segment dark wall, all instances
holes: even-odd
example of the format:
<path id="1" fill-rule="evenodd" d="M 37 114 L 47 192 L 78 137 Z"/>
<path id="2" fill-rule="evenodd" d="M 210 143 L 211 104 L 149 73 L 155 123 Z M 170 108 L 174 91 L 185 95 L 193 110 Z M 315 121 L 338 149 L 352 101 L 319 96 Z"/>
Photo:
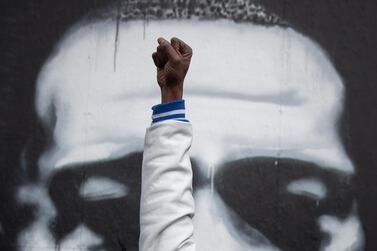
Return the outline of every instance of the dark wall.
<path id="1" fill-rule="evenodd" d="M 377 26 L 375 14 L 377 7 L 376 1 L 347 1 L 341 0 L 333 1 L 319 0 L 315 1 L 289 0 L 266 0 L 259 2 L 289 22 L 293 27 L 317 41 L 329 54 L 346 85 L 346 107 L 344 117 L 340 125 L 348 153 L 354 162 L 357 169 L 357 195 L 366 241 L 365 250 L 377 250 L 377 241 L 375 237 L 377 229 L 377 153 L 376 133 L 377 123 L 377 114 L 375 110 L 377 103 L 377 74 L 375 68 L 377 64 L 376 34 Z M 1 137 L 0 176 L 1 191 L 0 218 L 0 250 L 12 250 L 11 246 L 15 241 L 18 232 L 31 218 L 32 208 L 17 206 L 14 196 L 16 187 L 24 180 L 20 155 L 25 145 L 32 140 L 44 138 L 37 136 L 43 133 L 35 118 L 33 102 L 36 77 L 44 61 L 67 28 L 89 11 L 109 3 L 103 0 L 63 1 L 49 1 L 45 0 L 15 1 L 1 1 L 0 6 L 1 15 L 0 20 L 0 53 L 1 57 L 0 70 L 1 82 L 0 97 L 0 133 Z M 35 161 L 45 142 L 38 142 L 40 147 L 28 153 L 27 157 Z M 33 176 L 33 167 L 29 174 Z"/>

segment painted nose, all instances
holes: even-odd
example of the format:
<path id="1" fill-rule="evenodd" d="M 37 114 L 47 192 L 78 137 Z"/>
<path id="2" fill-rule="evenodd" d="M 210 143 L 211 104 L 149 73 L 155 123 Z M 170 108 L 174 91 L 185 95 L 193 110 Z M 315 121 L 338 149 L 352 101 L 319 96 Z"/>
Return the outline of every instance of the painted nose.
<path id="1" fill-rule="evenodd" d="M 81 224 L 72 232 L 63 239 L 59 246 L 59 250 L 63 250 L 61 251 L 68 250 L 82 250 L 87 251 L 94 250 L 103 251 L 106 249 L 103 245 L 103 239 L 98 235 L 92 231 L 86 226 L 83 224 Z"/>
<path id="2" fill-rule="evenodd" d="M 277 251 L 278 249 L 271 245 L 268 240 L 264 237 L 256 230 L 248 226 L 249 230 L 248 233 L 242 233 L 245 228 L 239 229 L 240 221 L 232 211 L 224 203 L 216 192 L 209 186 L 201 188 L 194 193 L 195 203 L 194 230 L 194 237 L 196 244 L 197 250 L 217 251 L 221 250 L 228 251 L 243 251 L 247 250 L 258 251 Z M 253 237 L 247 234 L 253 232 Z"/>

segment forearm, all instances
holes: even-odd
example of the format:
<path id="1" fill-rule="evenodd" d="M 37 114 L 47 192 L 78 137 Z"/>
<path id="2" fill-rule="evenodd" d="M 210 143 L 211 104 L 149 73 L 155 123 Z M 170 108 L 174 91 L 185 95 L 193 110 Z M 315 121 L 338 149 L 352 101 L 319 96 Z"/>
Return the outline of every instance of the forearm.
<path id="1" fill-rule="evenodd" d="M 183 96 L 183 82 L 180 84 L 175 84 L 173 88 L 163 87 L 165 86 L 160 87 L 161 93 L 161 102 L 162 104 L 170 102 L 176 100 L 182 100 Z"/>
<path id="2" fill-rule="evenodd" d="M 192 195 L 192 170 L 188 152 L 191 146 L 192 140 L 192 128 L 190 123 L 184 116 L 184 107 L 179 107 L 179 102 L 171 105 L 176 105 L 175 109 L 157 111 L 153 118 L 154 123 L 147 129 L 146 133 L 142 169 L 142 184 L 140 216 L 140 241 L 139 246 L 141 251 L 156 251 L 195 250 L 195 246 L 193 240 L 193 227 L 192 218 L 194 214 L 194 201 Z"/>

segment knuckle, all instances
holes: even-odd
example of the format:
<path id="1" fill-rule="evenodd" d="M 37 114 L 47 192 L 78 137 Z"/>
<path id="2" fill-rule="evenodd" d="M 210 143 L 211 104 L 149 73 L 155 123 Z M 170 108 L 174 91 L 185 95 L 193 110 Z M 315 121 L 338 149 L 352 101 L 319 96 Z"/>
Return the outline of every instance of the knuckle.
<path id="1" fill-rule="evenodd" d="M 174 59 L 174 61 L 172 61 L 172 63 L 176 69 L 179 69 L 183 67 L 184 65 L 184 61 L 181 59 Z"/>
<path id="2" fill-rule="evenodd" d="M 172 63 L 176 65 L 180 65 L 182 62 L 182 60 L 177 58 L 173 58 L 175 59 L 172 59 Z"/>

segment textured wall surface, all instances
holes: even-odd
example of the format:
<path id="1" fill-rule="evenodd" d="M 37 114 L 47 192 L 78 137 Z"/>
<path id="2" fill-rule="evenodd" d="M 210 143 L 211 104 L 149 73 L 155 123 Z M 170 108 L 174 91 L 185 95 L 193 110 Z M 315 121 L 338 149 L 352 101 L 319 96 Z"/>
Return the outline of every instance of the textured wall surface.
<path id="1" fill-rule="evenodd" d="M 194 196 L 196 204 L 195 235 L 198 250 L 299 250 L 345 251 L 376 250 L 377 213 L 376 126 L 377 75 L 374 69 L 377 64 L 375 3 L 371 1 L 255 1 L 249 0 L 103 1 L 86 0 L 82 1 L 1 1 L 0 33 L 1 115 L 0 196 L 0 250 L 138 250 L 140 174 L 145 128 L 150 124 L 151 106 L 160 101 L 155 69 L 151 56 L 156 47 L 158 37 L 180 37 L 194 49 L 194 55 L 185 83 L 187 115 L 194 127 L 194 140 L 190 155 L 194 171 Z"/>

